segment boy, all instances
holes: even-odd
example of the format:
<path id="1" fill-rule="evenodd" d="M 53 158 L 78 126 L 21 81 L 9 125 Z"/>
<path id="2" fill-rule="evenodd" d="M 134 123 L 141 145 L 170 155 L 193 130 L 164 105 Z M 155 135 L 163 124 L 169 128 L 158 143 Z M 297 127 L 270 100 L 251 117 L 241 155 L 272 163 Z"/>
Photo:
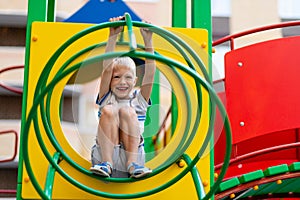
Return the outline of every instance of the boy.
<path id="1" fill-rule="evenodd" d="M 128 57 L 121 57 L 110 59 L 103 61 L 103 69 L 98 97 L 96 102 L 99 106 L 99 123 L 96 144 L 92 149 L 92 162 L 93 166 L 90 169 L 92 172 L 102 176 L 111 177 L 114 168 L 117 171 L 126 171 L 131 177 L 138 178 L 142 177 L 152 172 L 149 168 L 144 167 L 145 159 L 144 146 L 142 134 L 144 130 L 144 122 L 152 89 L 152 85 L 156 68 L 154 60 L 146 59 L 145 64 L 145 73 L 143 78 L 142 85 L 139 90 L 133 91 L 135 85 L 137 80 L 136 73 L 136 67 L 134 61 Z M 114 51 L 118 35 L 122 31 L 123 27 L 111 27 L 108 41 L 106 47 L 106 52 Z M 153 53 L 152 32 L 142 27 L 140 31 L 144 41 L 145 47 L 145 51 Z M 110 21 L 118 21 L 124 18 L 122 17 L 110 18 Z"/>

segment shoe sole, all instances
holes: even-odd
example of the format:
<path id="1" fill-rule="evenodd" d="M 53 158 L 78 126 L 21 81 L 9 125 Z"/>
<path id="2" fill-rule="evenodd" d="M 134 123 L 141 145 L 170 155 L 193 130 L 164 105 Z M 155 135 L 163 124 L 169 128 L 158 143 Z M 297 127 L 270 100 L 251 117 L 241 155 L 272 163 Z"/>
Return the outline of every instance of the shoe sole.
<path id="1" fill-rule="evenodd" d="M 135 175 L 133 174 L 129 177 L 132 178 L 141 178 L 146 176 L 151 173 L 153 172 L 151 171 L 146 171 L 146 172 L 139 174 Z"/>
<path id="2" fill-rule="evenodd" d="M 91 169 L 89 170 L 95 174 L 105 177 L 111 177 L 109 176 L 111 175 L 106 172 L 100 169 L 89 168 Z"/>

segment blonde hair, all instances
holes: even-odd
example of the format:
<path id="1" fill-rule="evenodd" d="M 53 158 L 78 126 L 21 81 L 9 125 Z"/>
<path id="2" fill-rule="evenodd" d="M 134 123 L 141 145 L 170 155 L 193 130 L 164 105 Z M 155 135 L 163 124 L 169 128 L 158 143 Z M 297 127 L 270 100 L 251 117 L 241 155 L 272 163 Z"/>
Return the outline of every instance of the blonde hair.
<path id="1" fill-rule="evenodd" d="M 133 73 L 135 77 L 136 75 L 136 67 L 135 63 L 132 58 L 128 57 L 116 57 L 118 58 L 114 58 L 113 61 L 113 66 L 119 66 L 128 67 L 128 69 L 130 69 Z"/>

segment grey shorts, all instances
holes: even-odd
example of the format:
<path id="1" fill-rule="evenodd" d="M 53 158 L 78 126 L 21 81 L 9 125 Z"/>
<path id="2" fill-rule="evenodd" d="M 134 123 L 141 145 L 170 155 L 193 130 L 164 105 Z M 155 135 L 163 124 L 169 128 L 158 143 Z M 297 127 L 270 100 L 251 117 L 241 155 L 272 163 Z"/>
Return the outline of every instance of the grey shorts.
<path id="1" fill-rule="evenodd" d="M 113 159 L 113 163 L 112 163 L 114 172 L 115 171 L 126 172 L 127 174 L 127 167 L 126 165 L 127 161 L 126 157 L 126 153 L 122 144 L 120 144 L 115 146 L 114 145 Z M 101 163 L 102 161 L 101 147 L 97 144 L 96 144 L 92 147 L 91 152 L 91 159 L 92 165 L 95 165 Z M 138 152 L 138 157 L 137 164 L 142 165 L 142 167 L 145 163 L 145 157 L 144 144 L 143 142 L 139 145 Z"/>

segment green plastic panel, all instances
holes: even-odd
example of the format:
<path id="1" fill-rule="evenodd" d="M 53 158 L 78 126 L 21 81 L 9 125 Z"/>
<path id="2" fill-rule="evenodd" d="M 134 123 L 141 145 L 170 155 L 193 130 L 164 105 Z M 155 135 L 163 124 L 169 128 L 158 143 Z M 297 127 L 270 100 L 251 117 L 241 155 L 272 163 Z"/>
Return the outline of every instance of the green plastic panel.
<path id="1" fill-rule="evenodd" d="M 274 166 L 267 168 L 264 172 L 265 176 L 269 176 L 276 175 L 281 173 L 285 173 L 289 171 L 288 165 L 286 164 L 281 164 L 283 165 Z"/>
<path id="2" fill-rule="evenodd" d="M 233 178 L 221 183 L 219 187 L 219 191 L 221 192 L 233 187 L 234 187 L 240 184 L 240 182 L 238 178 L 236 177 L 234 178 Z"/>
<path id="3" fill-rule="evenodd" d="M 291 172 L 300 171 L 300 162 L 296 162 L 292 163 L 289 167 L 289 171 Z"/>
<path id="4" fill-rule="evenodd" d="M 264 174 L 262 170 L 259 170 L 245 174 L 240 177 L 239 176 L 239 181 L 242 183 L 244 183 L 259 179 L 265 176 L 264 175 Z"/>
<path id="5" fill-rule="evenodd" d="M 282 184 L 280 184 L 280 185 L 276 192 L 273 193 L 281 193 L 298 192 L 299 194 L 300 190 L 300 179 L 298 178 L 291 178 L 293 179 L 288 179 L 282 180 Z"/>

